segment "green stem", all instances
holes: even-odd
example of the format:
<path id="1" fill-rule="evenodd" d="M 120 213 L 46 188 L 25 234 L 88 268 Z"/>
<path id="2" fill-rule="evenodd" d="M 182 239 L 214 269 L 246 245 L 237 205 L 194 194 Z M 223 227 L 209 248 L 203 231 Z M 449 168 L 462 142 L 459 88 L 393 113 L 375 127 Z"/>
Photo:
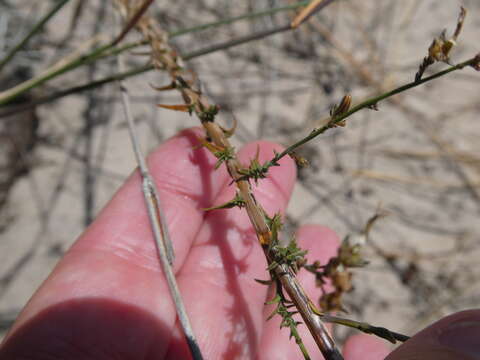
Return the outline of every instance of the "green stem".
<path id="1" fill-rule="evenodd" d="M 290 10 L 294 10 L 300 7 L 308 5 L 311 0 L 307 0 L 305 1 L 301 1 L 297 3 L 281 7 L 269 9 L 252 13 L 250 13 L 215 22 L 204 24 L 189 28 L 171 32 L 170 34 L 170 38 L 183 35 L 188 33 L 202 31 L 208 29 L 230 24 L 242 20 L 246 20 L 276 14 L 274 13 L 282 12 Z"/>
<path id="2" fill-rule="evenodd" d="M 88 54 L 75 59 L 59 68 L 49 70 L 37 77 L 29 80 L 9 90 L 0 93 L 0 106 L 5 105 L 9 103 L 23 93 L 37 87 L 50 80 L 64 73 L 72 70 L 76 68 L 93 62 L 108 56 L 116 55 L 132 48 L 145 44 L 145 42 L 138 42 L 130 43 L 120 47 L 115 47 L 116 41 L 98 47 Z M 241 20 L 270 15 L 279 12 L 296 9 L 309 3 L 309 1 L 302 1 L 295 4 L 244 15 L 220 21 L 210 23 L 174 32 L 169 35 L 172 38 L 184 35 L 189 33 L 233 23 Z M 203 55 L 265 37 L 281 31 L 288 30 L 284 27 L 250 35 L 200 50 L 185 56 L 184 59 L 186 60 Z M 83 86 L 75 87 L 75 89 L 86 89 L 91 88 L 87 85 Z M 91 84 L 104 85 L 106 79 Z M 110 77 L 113 81 L 118 79 L 115 77 Z M 68 90 L 64 92 L 69 94 L 72 93 Z M 63 0 L 64 3 L 69 0 Z"/>
<path id="3" fill-rule="evenodd" d="M 20 51 L 33 36 L 42 29 L 42 28 L 63 6 L 70 0 L 60 0 L 57 4 L 53 6 L 50 10 L 27 34 L 17 45 L 13 47 L 10 51 L 0 62 L 0 72 L 4 67 L 4 66 L 12 60 L 18 51 Z"/>
<path id="4" fill-rule="evenodd" d="M 16 86 L 10 89 L 0 93 L 0 106 L 6 105 L 12 102 L 16 98 L 27 91 L 28 91 L 41 85 L 49 80 L 83 65 L 89 64 L 99 59 L 118 54 L 122 52 L 144 44 L 143 42 L 132 42 L 119 47 L 114 47 L 111 43 L 95 48 L 90 54 L 79 56 L 67 62 L 61 66 L 54 66 L 43 73 Z M 115 77 L 112 81 L 117 80 Z"/>
<path id="5" fill-rule="evenodd" d="M 108 83 L 120 80 L 143 73 L 154 69 L 152 65 L 147 65 L 142 67 L 141 67 L 120 73 L 101 79 L 82 85 L 74 87 L 64 90 L 57 92 L 47 97 L 36 100 L 34 102 L 26 104 L 26 106 L 20 106 L 17 108 L 0 113 L 0 118 L 10 115 L 20 110 L 24 110 L 30 108 L 31 106 L 38 105 L 50 102 L 61 98 L 70 95 L 95 88 L 99 87 Z"/>
<path id="6" fill-rule="evenodd" d="M 104 45 L 96 49 L 88 55 L 81 55 L 59 66 L 54 66 L 37 76 L 22 83 L 10 89 L 0 93 L 0 106 L 5 105 L 9 103 L 20 95 L 42 84 L 51 79 L 56 77 L 81 65 L 90 63 L 100 55 L 104 51 L 109 48 L 109 45 Z"/>
<path id="7" fill-rule="evenodd" d="M 282 32 L 287 31 L 292 29 L 289 24 L 285 25 L 248 35 L 211 46 L 207 48 L 198 50 L 184 56 L 183 57 L 184 60 L 188 60 L 211 53 L 221 50 L 223 50 L 239 45 L 253 41 L 258 40 L 271 35 Z"/>
<path id="8" fill-rule="evenodd" d="M 477 56 L 453 66 L 449 68 L 422 79 L 418 81 L 414 81 L 390 91 L 368 99 L 354 106 L 349 110 L 331 120 L 325 125 L 317 129 L 314 129 L 309 135 L 285 149 L 284 151 L 275 155 L 273 159 L 264 164 L 264 167 L 269 167 L 273 166 L 281 159 L 309 141 L 333 127 L 360 110 L 374 106 L 378 103 L 395 95 L 445 75 L 454 71 L 462 69 L 467 66 L 475 65 L 479 60 Z"/>
<path id="9" fill-rule="evenodd" d="M 342 325 L 353 328 L 368 334 L 373 334 L 377 336 L 385 339 L 395 344 L 397 341 L 404 342 L 408 340 L 409 336 L 394 332 L 387 329 L 383 327 L 378 327 L 367 323 L 325 314 L 320 317 L 326 322 Z"/>
<path id="10" fill-rule="evenodd" d="M 89 63 L 101 57 L 117 54 L 128 48 L 135 47 L 137 43 L 130 43 L 121 48 L 115 48 L 107 54 L 102 52 L 106 49 L 111 49 L 110 45 L 106 45 L 99 47 L 95 53 L 79 58 L 75 64 L 69 64 L 66 68 L 58 69 L 54 72 L 38 78 L 29 84 L 30 80 L 0 94 L 0 106 L 9 104 L 15 98 L 24 92 L 33 88 L 57 75 L 65 72 L 73 67 L 77 67 L 79 63 L 84 64 Z M 33 103 L 27 105 L 31 106 L 46 103 L 59 98 L 103 85 L 114 81 L 143 73 L 152 70 L 154 66 L 148 65 L 130 70 L 124 73 L 117 74 L 83 85 L 70 88 L 53 94 L 44 98 L 38 99 Z M 215 45 L 184 55 L 183 60 L 190 60 L 194 58 L 225 49 L 268 36 L 279 32 L 288 30 L 286 26 L 282 26 L 274 29 L 257 33 Z M 6 112 L 0 114 L 0 118 L 10 113 L 10 109 Z"/>

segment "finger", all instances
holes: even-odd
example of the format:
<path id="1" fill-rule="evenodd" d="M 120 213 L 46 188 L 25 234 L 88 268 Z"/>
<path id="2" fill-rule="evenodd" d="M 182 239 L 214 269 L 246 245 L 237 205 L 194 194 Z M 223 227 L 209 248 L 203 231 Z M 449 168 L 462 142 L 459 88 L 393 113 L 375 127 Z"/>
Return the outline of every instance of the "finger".
<path id="1" fill-rule="evenodd" d="M 480 350 L 480 343 L 479 339 L 480 329 L 480 310 L 467 310 L 451 315 L 440 320 L 418 333 L 399 347 L 386 358 L 386 360 L 394 360 L 405 359 L 414 360 L 418 359 L 427 360 L 471 360 L 479 358 Z"/>
<path id="2" fill-rule="evenodd" d="M 343 348 L 343 354 L 346 360 L 380 360 L 384 359 L 390 352 L 384 340 L 383 340 L 371 335 L 361 334 L 349 337 Z"/>
<path id="3" fill-rule="evenodd" d="M 194 329 L 198 335 L 201 348 L 206 359 L 234 359 L 244 357 L 250 358 L 256 351 L 263 323 L 262 316 L 263 303 L 265 299 L 266 287 L 254 282 L 255 278 L 264 279 L 268 276 L 266 272 L 266 261 L 251 224 L 244 209 L 214 210 L 207 217 L 184 266 L 178 276 L 179 283 L 192 319 Z M 283 211 L 288 203 L 295 179 L 295 166 L 291 159 L 285 158 L 280 161 L 281 166 L 271 168 L 267 178 L 259 182 L 259 186 L 254 189 L 255 197 L 270 216 L 279 211 Z M 254 157 L 259 146 L 260 163 L 273 157 L 273 150 L 280 150 L 278 146 L 267 142 L 248 144 L 238 155 L 245 164 Z M 224 188 L 214 204 L 220 204 L 232 199 L 236 188 L 232 185 Z M 186 358 L 185 348 L 170 346 L 168 359 L 179 359 Z"/>
<path id="4" fill-rule="evenodd" d="M 307 255 L 308 263 L 319 260 L 322 265 L 326 264 L 330 258 L 336 255 L 340 241 L 336 233 L 332 230 L 326 227 L 317 225 L 305 225 L 300 228 L 296 235 L 296 238 L 300 247 L 309 251 Z M 259 355 L 259 359 L 289 359 L 301 357 L 300 349 L 293 339 L 289 339 L 290 330 L 287 328 L 280 329 L 281 317 L 277 315 L 266 322 L 260 345 Z M 320 289 L 316 286 L 314 276 L 306 271 L 302 269 L 298 275 L 298 279 L 311 299 L 316 302 L 321 294 Z M 314 358 L 321 358 L 321 355 L 313 339 L 305 325 L 301 324 L 297 328 L 304 343 L 310 355 Z M 274 309 L 272 305 L 264 308 L 264 322 Z M 326 290 L 332 289 L 327 285 Z M 300 316 L 297 320 L 301 321 Z"/>
<path id="5" fill-rule="evenodd" d="M 112 344 L 126 345 L 121 338 L 114 336 L 126 336 L 133 342 L 136 338 L 143 348 L 133 347 L 136 352 L 133 358 L 142 358 L 141 351 L 157 349 L 156 354 L 162 354 L 162 342 L 152 343 L 160 331 L 167 339 L 170 334 L 169 328 L 175 323 L 175 313 L 164 278 L 160 269 L 141 190 L 141 179 L 136 171 L 121 188 L 90 227 L 76 242 L 31 300 L 20 316 L 7 339 L 7 344 L 17 344 L 20 348 L 50 346 L 52 340 L 73 344 L 83 351 L 82 345 L 91 346 L 86 342 L 94 335 L 104 340 L 98 351 L 109 353 Z M 204 213 L 201 208 L 210 205 L 217 194 L 217 189 L 228 180 L 225 170 L 213 171 L 215 159 L 203 149 L 196 149 L 198 129 L 185 131 L 158 148 L 149 158 L 149 165 L 157 184 L 176 252 L 176 270 L 181 267 L 192 242 L 203 221 Z M 50 338 L 46 340 L 42 334 L 49 334 Z M 120 312 L 122 316 L 113 316 Z M 136 318 L 144 320 L 131 321 Z M 62 324 L 69 328 L 62 328 Z"/>

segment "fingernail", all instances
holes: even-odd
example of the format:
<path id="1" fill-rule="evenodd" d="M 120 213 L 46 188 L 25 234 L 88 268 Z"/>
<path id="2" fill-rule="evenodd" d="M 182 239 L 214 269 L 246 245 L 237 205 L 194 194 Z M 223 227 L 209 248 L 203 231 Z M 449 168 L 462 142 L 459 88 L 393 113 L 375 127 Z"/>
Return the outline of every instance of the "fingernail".
<path id="1" fill-rule="evenodd" d="M 460 354 L 477 359 L 480 355 L 480 321 L 464 319 L 451 324 L 439 335 L 438 339 L 441 344 L 455 351 Z"/>

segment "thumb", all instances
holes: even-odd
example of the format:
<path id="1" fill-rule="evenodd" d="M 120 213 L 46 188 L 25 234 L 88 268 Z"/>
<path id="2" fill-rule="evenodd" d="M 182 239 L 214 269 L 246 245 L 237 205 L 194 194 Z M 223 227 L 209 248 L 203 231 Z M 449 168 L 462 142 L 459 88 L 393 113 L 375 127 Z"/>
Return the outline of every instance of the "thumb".
<path id="1" fill-rule="evenodd" d="M 391 353 L 385 360 L 396 360 L 405 359 L 414 360 L 418 359 L 427 360 L 472 360 L 480 358 L 480 310 L 467 310 L 446 317 L 438 321 L 432 325 L 421 331 Z"/>

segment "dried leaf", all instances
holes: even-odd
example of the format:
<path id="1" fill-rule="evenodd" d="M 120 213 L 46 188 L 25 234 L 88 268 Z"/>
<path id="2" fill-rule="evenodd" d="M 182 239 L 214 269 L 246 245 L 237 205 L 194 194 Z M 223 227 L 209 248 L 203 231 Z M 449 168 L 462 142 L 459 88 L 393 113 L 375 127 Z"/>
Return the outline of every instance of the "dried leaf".
<path id="1" fill-rule="evenodd" d="M 191 106 L 185 104 L 173 105 L 157 104 L 158 107 L 176 111 L 187 112 L 191 112 Z"/>
<path id="2" fill-rule="evenodd" d="M 170 84 L 160 87 L 157 87 L 150 83 L 149 82 L 150 87 L 154 89 L 155 90 L 160 91 L 164 91 L 169 90 L 176 89 L 176 84 L 175 82 L 171 82 Z"/>

